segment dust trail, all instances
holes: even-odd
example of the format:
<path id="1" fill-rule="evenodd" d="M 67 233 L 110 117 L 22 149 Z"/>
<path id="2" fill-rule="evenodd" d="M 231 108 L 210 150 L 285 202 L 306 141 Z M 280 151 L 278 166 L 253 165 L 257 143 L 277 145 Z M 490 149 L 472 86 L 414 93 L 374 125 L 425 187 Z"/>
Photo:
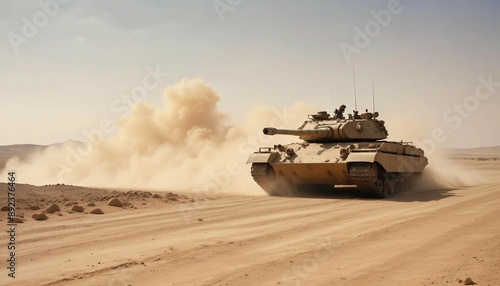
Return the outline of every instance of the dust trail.
<path id="1" fill-rule="evenodd" d="M 479 171 L 469 168 L 450 159 L 450 155 L 446 150 L 440 149 L 435 146 L 430 150 L 426 149 L 424 142 L 428 133 L 425 125 L 424 127 L 417 117 L 409 115 L 400 115 L 386 119 L 389 132 L 389 140 L 412 142 L 416 147 L 423 148 L 426 156 L 429 160 L 429 164 L 425 169 L 416 188 L 421 190 L 454 189 L 478 185 L 487 183 L 487 179 Z"/>
<path id="2" fill-rule="evenodd" d="M 159 107 L 140 102 L 135 104 L 130 115 L 119 120 L 119 131 L 111 137 L 104 139 L 98 144 L 85 144 L 69 141 L 59 146 L 52 146 L 26 160 L 15 158 L 8 161 L 0 176 L 5 177 L 8 170 L 16 170 L 20 181 L 39 185 L 61 183 L 88 186 L 159 189 L 184 189 L 208 192 L 223 190 L 234 192 L 244 192 L 263 193 L 252 181 L 249 174 L 249 166 L 245 164 L 248 155 L 261 146 L 272 146 L 274 138 L 260 134 L 263 126 L 269 126 L 297 128 L 307 115 L 315 111 L 311 106 L 298 102 L 285 109 L 278 109 L 270 107 L 255 107 L 249 108 L 245 122 L 238 125 L 231 124 L 229 115 L 220 111 L 217 106 L 220 96 L 200 78 L 193 80 L 183 80 L 179 83 L 166 89 L 163 106 Z"/>
<path id="3" fill-rule="evenodd" d="M 421 179 L 417 187 L 418 189 L 425 190 L 450 189 L 455 189 L 479 185 L 488 183 L 488 179 L 479 171 L 472 168 L 469 168 L 449 158 L 447 154 L 443 151 L 438 151 L 429 155 L 429 164 L 424 171 Z"/>

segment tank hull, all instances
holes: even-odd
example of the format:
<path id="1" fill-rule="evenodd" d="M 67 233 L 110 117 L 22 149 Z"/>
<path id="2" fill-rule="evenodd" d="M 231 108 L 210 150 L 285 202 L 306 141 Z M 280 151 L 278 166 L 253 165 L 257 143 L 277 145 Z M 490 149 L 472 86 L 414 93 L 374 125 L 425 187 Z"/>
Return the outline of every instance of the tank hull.
<path id="1" fill-rule="evenodd" d="M 356 185 L 364 195 L 372 197 L 386 197 L 404 191 L 411 188 L 415 177 L 422 173 L 428 162 L 422 150 L 411 145 L 399 142 L 377 141 L 373 142 L 316 143 L 303 142 L 284 145 L 278 145 L 271 148 L 263 148 L 249 157 L 248 163 L 252 163 L 252 175 L 255 181 L 267 192 L 271 195 L 284 195 L 295 194 L 301 191 L 298 186 L 317 185 Z"/>

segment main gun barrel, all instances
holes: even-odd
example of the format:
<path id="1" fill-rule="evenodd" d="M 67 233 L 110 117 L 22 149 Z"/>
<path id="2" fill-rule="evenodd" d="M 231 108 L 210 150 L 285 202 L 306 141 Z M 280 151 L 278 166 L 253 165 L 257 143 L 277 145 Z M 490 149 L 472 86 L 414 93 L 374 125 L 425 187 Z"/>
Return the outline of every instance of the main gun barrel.
<path id="1" fill-rule="evenodd" d="M 330 138 L 333 138 L 334 133 L 332 129 L 328 127 L 324 127 L 315 129 L 304 130 L 300 129 L 279 129 L 271 127 L 263 128 L 263 133 L 266 135 L 275 135 L 277 134 L 299 136 L 302 139 L 308 141 L 318 141 Z"/>

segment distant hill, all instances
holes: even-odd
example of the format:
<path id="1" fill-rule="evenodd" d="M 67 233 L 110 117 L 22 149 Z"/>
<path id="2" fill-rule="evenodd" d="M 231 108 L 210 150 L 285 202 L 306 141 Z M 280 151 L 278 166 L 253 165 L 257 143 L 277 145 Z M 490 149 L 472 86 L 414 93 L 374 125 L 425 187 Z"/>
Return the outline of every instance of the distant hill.
<path id="1" fill-rule="evenodd" d="M 33 153 L 40 150 L 43 150 L 49 146 L 44 145 L 24 144 L 17 144 L 15 145 L 8 145 L 0 146 L 0 169 L 4 168 L 7 161 L 11 158 L 16 156 L 23 160 Z"/>
<path id="2" fill-rule="evenodd" d="M 467 148 L 468 149 L 452 148 L 448 149 L 448 151 L 452 154 L 460 154 L 473 155 L 471 154 L 480 155 L 500 155 L 500 146 L 489 146 L 491 147 L 487 147 Z"/>
<path id="3" fill-rule="evenodd" d="M 65 144 L 63 143 L 54 143 L 56 144 L 46 145 L 25 144 L 5 145 L 0 145 L 0 170 L 4 168 L 8 160 L 13 157 L 18 157 L 22 160 L 26 159 L 32 154 L 38 151 L 42 151 L 51 146 L 55 146 Z M 78 144 L 83 143 L 78 141 L 72 141 Z"/>

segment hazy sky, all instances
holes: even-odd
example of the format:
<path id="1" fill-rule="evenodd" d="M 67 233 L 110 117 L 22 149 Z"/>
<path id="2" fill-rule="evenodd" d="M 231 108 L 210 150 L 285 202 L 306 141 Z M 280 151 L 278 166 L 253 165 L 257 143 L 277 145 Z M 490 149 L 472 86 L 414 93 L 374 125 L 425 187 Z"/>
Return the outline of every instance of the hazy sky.
<path id="1" fill-rule="evenodd" d="M 444 146 L 465 147 L 500 145 L 500 33 L 500 1 L 466 1 L 462 0 L 434 1 L 260 1 L 238 0 L 196 1 L 103 1 L 52 0 L 26 1 L 0 1 L 0 94 L 1 108 L 0 145 L 23 143 L 49 144 L 70 139 L 83 140 L 82 130 L 95 128 L 103 118 L 116 119 L 124 113 L 122 98 L 142 88 L 147 90 L 143 100 L 161 106 L 164 88 L 186 78 L 202 78 L 221 95 L 220 109 L 231 115 L 234 123 L 242 121 L 247 108 L 260 105 L 289 106 L 298 99 L 331 111 L 330 87 L 333 92 L 335 105 L 348 104 L 348 110 L 353 110 L 352 69 L 355 65 L 359 109 L 371 108 L 371 80 L 375 81 L 377 108 L 387 122 L 389 129 L 410 131 L 420 124 L 423 139 L 433 135 L 446 136 Z"/>

